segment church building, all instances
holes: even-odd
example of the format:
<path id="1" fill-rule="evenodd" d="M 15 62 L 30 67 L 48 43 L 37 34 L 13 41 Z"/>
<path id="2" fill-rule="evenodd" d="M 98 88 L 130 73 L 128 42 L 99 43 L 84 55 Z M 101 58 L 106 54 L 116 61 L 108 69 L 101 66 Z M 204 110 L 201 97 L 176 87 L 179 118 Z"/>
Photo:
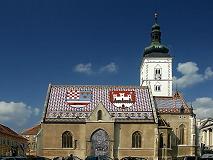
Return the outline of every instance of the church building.
<path id="1" fill-rule="evenodd" d="M 41 125 L 41 129 L 37 136 L 37 155 L 52 158 L 57 156 L 61 156 L 65 157 L 72 154 L 84 160 L 88 156 L 97 156 L 101 155 L 108 156 L 114 159 L 120 159 L 126 157 L 142 157 L 150 160 L 165 159 L 175 159 L 178 157 L 197 154 L 196 140 L 195 115 L 192 108 L 186 102 L 180 92 L 174 92 L 172 88 L 172 57 L 167 47 L 161 43 L 161 35 L 160 26 L 157 22 L 157 15 L 155 15 L 155 22 L 152 27 L 151 36 L 151 44 L 145 48 L 141 62 L 140 73 L 140 85 L 136 86 L 116 86 L 94 85 L 49 85 L 44 106 L 44 113 Z"/>

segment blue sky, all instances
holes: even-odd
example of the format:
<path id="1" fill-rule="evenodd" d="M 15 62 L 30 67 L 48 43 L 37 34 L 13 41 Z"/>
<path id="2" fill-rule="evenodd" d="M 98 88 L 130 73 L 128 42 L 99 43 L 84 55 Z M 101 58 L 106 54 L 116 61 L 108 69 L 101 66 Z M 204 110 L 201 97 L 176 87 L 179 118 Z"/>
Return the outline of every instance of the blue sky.
<path id="1" fill-rule="evenodd" d="M 162 43 L 168 46 L 173 57 L 173 74 L 179 81 L 178 89 L 183 93 L 186 98 L 187 102 L 192 102 L 196 110 L 206 112 L 206 116 L 213 116 L 213 84 L 212 72 L 213 64 L 212 31 L 213 3 L 211 0 L 199 1 L 171 1 L 167 0 L 163 1 L 151 0 L 147 1 L 143 0 L 93 0 L 89 1 L 83 0 L 57 1 L 52 0 L 46 1 L 33 1 L 29 0 L 23 1 L 0 1 L 0 53 L 1 57 L 0 68 L 0 122 L 18 131 L 32 126 L 40 121 L 43 110 L 43 106 L 47 90 L 48 84 L 77 84 L 120 85 L 139 85 L 139 69 L 144 47 L 148 46 L 150 42 L 150 33 L 151 27 L 154 22 L 153 15 L 156 9 L 159 14 L 159 24 L 161 25 L 162 37 Z"/>

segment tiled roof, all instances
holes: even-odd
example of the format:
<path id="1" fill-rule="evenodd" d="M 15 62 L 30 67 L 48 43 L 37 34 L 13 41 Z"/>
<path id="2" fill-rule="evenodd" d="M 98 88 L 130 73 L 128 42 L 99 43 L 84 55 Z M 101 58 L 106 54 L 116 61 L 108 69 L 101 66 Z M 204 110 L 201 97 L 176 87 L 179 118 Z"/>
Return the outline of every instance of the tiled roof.
<path id="1" fill-rule="evenodd" d="M 26 129 L 25 131 L 20 134 L 24 135 L 36 135 L 39 131 L 41 127 L 40 123 L 39 125 L 37 125 L 31 128 Z"/>
<path id="2" fill-rule="evenodd" d="M 180 113 L 182 109 L 183 114 L 184 113 L 191 113 L 191 108 L 188 106 L 183 97 L 179 92 L 177 92 L 171 97 L 154 97 L 154 101 L 156 105 L 157 109 L 159 113 Z"/>
<path id="3" fill-rule="evenodd" d="M 148 88 L 147 87 L 133 86 L 89 86 L 61 85 L 50 85 L 45 106 L 44 121 L 51 120 L 55 121 L 55 120 L 59 121 L 63 120 L 68 121 L 74 120 L 76 117 L 80 119 L 85 119 L 90 116 L 92 112 L 97 106 L 101 102 L 111 116 L 117 118 L 123 118 L 130 117 L 133 119 L 146 119 L 153 120 L 153 108 Z M 91 101 L 87 106 L 83 107 L 74 107 L 67 105 L 66 100 L 67 92 L 70 91 L 91 91 L 92 95 Z M 130 91 L 134 92 L 135 96 L 135 101 L 132 106 L 126 107 L 124 108 L 120 107 L 116 107 L 110 100 L 110 91 Z"/>
<path id="4" fill-rule="evenodd" d="M 13 137 L 17 139 L 21 139 L 27 141 L 27 139 L 26 139 L 14 131 L 8 127 L 4 126 L 5 125 L 0 124 L 0 133 L 3 135 L 10 136 L 8 137 Z"/>

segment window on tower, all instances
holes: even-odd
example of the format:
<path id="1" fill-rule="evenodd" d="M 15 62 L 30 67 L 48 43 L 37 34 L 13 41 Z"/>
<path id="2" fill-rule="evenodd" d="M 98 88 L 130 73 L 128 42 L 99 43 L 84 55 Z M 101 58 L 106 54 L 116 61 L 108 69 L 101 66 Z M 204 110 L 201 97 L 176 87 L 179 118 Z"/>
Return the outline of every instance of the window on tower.
<path id="1" fill-rule="evenodd" d="M 155 78 L 156 80 L 160 80 L 162 75 L 162 69 L 160 68 L 155 68 L 155 74 L 154 72 Z"/>
<path id="2" fill-rule="evenodd" d="M 155 85 L 154 87 L 155 91 L 160 92 L 161 90 L 161 85 Z"/>

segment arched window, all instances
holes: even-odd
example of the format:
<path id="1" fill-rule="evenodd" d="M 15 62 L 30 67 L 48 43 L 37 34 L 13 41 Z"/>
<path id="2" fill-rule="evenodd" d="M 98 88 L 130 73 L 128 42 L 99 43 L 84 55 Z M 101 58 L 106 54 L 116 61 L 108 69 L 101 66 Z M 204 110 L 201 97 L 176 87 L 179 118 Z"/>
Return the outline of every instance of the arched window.
<path id="1" fill-rule="evenodd" d="M 100 109 L 97 114 L 97 120 L 102 120 L 102 111 Z"/>
<path id="2" fill-rule="evenodd" d="M 159 144 L 160 146 L 158 147 L 163 148 L 164 147 L 163 138 L 163 133 L 161 133 L 159 139 Z"/>
<path id="3" fill-rule="evenodd" d="M 172 134 L 168 133 L 167 146 L 169 148 L 171 148 L 171 135 Z"/>
<path id="4" fill-rule="evenodd" d="M 137 131 L 133 133 L 132 136 L 132 148 L 141 148 L 141 135 L 139 131 Z"/>
<path id="5" fill-rule="evenodd" d="M 62 135 L 62 148 L 72 148 L 73 146 L 73 139 L 71 133 L 69 131 L 65 131 Z"/>
<path id="6" fill-rule="evenodd" d="M 179 127 L 179 144 L 183 144 L 186 142 L 184 141 L 185 135 L 184 136 L 185 132 L 184 134 L 185 127 L 182 123 Z"/>

